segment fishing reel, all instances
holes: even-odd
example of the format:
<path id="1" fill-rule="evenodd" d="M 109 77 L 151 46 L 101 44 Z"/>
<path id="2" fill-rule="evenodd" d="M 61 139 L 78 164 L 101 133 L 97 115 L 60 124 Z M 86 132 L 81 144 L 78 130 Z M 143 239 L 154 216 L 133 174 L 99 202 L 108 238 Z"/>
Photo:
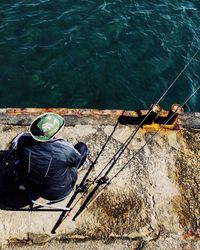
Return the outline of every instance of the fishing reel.
<path id="1" fill-rule="evenodd" d="M 79 192 L 77 193 L 82 193 L 86 192 L 88 188 L 87 187 L 86 183 L 80 187 L 77 185 L 76 186 L 76 190 Z"/>
<path id="2" fill-rule="evenodd" d="M 89 184 L 93 182 L 92 181 L 88 179 L 87 179 L 83 185 L 81 186 L 77 185 L 76 188 L 76 190 L 80 193 L 86 193 L 88 190 Z"/>
<path id="3" fill-rule="evenodd" d="M 105 176 L 104 176 L 97 180 L 97 182 L 99 185 L 106 184 L 108 182 L 109 178 L 106 174 Z"/>

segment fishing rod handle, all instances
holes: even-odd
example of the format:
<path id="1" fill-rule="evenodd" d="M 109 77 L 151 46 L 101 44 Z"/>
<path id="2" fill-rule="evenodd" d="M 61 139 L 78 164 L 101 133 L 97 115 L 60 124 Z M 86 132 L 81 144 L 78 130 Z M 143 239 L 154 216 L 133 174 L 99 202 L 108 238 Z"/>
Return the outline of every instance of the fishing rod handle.
<path id="1" fill-rule="evenodd" d="M 70 210 L 68 211 L 63 211 L 60 216 L 58 220 L 54 226 L 51 232 L 53 234 L 55 234 L 57 229 L 67 217 L 71 211 L 75 208 L 78 203 L 78 201 L 82 200 L 83 199 L 85 195 L 88 190 L 85 184 L 85 188 L 83 190 L 83 187 L 80 187 L 80 184 L 76 189 L 74 193 L 70 199 L 66 206 L 66 208 L 70 208 Z M 80 193 L 83 192 L 82 196 L 81 196 L 72 208 L 71 207 L 72 204 L 76 198 L 79 193 Z M 100 182 L 99 185 L 101 185 Z M 91 185 L 90 188 L 92 187 Z"/>
<path id="2" fill-rule="evenodd" d="M 87 208 L 87 204 L 88 204 L 90 200 L 96 192 L 100 186 L 102 184 L 98 183 L 96 185 L 90 193 L 89 193 L 84 202 L 76 213 L 72 219 L 74 221 L 75 221 L 77 217 L 81 214 L 84 209 Z"/>
<path id="3" fill-rule="evenodd" d="M 56 234 L 56 231 L 58 228 L 66 218 L 68 215 L 70 211 L 66 211 L 65 215 L 61 218 L 61 215 L 58 220 L 51 231 L 51 234 Z"/>
<path id="4" fill-rule="evenodd" d="M 58 229 L 58 228 L 67 217 L 71 211 L 71 209 L 68 211 L 63 211 L 60 216 L 56 223 L 51 231 L 52 234 L 55 234 L 57 229 Z M 78 193 L 78 192 L 75 191 L 74 193 L 68 202 L 66 206 L 66 208 L 70 208 L 71 205 L 75 199 Z"/>
<path id="5" fill-rule="evenodd" d="M 109 177 L 105 175 L 106 176 L 101 177 L 98 181 L 96 185 L 90 193 L 89 193 L 84 202 L 81 206 L 77 212 L 74 216 L 72 220 L 75 221 L 78 216 L 82 213 L 82 211 L 86 209 L 88 204 L 93 196 L 99 188 L 100 186 L 104 184 L 106 185 L 109 181 Z"/>
<path id="6" fill-rule="evenodd" d="M 85 189 L 82 193 L 82 194 L 76 201 L 73 206 L 72 206 L 70 211 L 74 210 L 74 209 L 80 201 L 82 201 L 88 192 L 90 192 L 90 191 L 94 185 L 94 183 L 91 183 L 93 184 L 88 187 L 90 188 Z"/>
<path id="7" fill-rule="evenodd" d="M 58 228 L 63 222 L 67 217 L 69 214 L 71 210 L 67 211 L 63 211 L 60 216 L 56 223 L 51 231 L 52 234 L 56 234 L 56 231 Z M 67 209 L 67 206 L 66 207 Z"/>
<path id="8" fill-rule="evenodd" d="M 90 207 L 98 198 L 105 190 L 110 184 L 110 182 L 109 182 L 107 183 L 106 183 L 102 189 L 92 201 L 87 205 L 86 209 Z"/>
<path id="9" fill-rule="evenodd" d="M 68 202 L 66 206 L 66 208 L 70 208 L 70 210 L 68 211 L 63 211 L 60 216 L 58 220 L 54 226 L 51 232 L 53 234 L 55 234 L 57 229 L 67 217 L 72 210 L 74 209 L 78 202 L 76 203 L 72 208 L 71 206 L 79 193 L 84 192 L 82 193 L 86 193 L 86 190 L 88 189 L 83 188 L 83 184 L 81 188 L 80 185 L 78 186 L 77 187 L 75 191 Z M 82 195 L 79 199 L 78 201 L 79 201 L 81 197 L 85 197 Z"/>

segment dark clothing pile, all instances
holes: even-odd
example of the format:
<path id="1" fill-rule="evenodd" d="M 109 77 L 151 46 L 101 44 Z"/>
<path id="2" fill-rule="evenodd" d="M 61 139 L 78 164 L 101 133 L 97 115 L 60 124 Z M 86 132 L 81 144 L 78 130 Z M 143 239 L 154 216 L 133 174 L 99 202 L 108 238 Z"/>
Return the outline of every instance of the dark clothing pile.
<path id="1" fill-rule="evenodd" d="M 20 137 L 18 141 L 17 151 L 19 159 L 18 173 L 25 187 L 31 192 L 41 196 L 46 199 L 53 200 L 58 200 L 63 198 L 69 194 L 72 190 L 76 182 L 77 178 L 77 171 L 78 167 L 82 164 L 85 159 L 87 155 L 87 146 L 83 143 L 78 143 L 75 147 L 79 150 L 77 150 L 70 144 L 66 142 L 62 139 L 53 139 L 49 141 L 45 142 L 40 142 L 33 139 L 30 134 L 25 134 Z"/>

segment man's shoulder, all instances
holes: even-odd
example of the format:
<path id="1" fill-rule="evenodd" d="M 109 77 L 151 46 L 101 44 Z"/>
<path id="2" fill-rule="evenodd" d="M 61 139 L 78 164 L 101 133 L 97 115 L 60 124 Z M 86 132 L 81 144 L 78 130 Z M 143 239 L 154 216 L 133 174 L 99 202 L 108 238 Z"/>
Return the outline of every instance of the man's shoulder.
<path id="1" fill-rule="evenodd" d="M 33 137 L 29 134 L 31 133 L 28 133 L 21 135 L 18 141 L 19 148 L 24 147 L 41 146 L 41 149 L 44 150 L 53 150 L 54 148 L 54 147 L 62 149 L 67 153 L 71 154 L 75 154 L 79 156 L 80 156 L 80 153 L 74 148 L 72 144 L 68 142 L 63 139 L 53 139 L 49 141 L 45 142 L 39 142 L 33 139 Z"/>
<path id="2" fill-rule="evenodd" d="M 34 142 L 34 140 L 30 134 L 31 133 L 23 133 L 18 139 L 18 145 L 21 146 L 25 146 L 27 144 Z"/>
<path id="3" fill-rule="evenodd" d="M 58 145 L 62 146 L 62 147 L 67 149 L 67 150 L 77 154 L 78 155 L 80 155 L 80 153 L 74 148 L 72 144 L 62 139 L 57 140 L 54 142 L 58 143 Z"/>

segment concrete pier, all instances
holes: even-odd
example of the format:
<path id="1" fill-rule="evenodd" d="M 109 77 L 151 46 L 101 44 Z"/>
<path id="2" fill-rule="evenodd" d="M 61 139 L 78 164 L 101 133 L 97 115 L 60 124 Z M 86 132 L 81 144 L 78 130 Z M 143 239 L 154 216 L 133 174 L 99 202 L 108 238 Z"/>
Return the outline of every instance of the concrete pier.
<path id="1" fill-rule="evenodd" d="M 1 190 L 0 199 L 0 248 L 5 249 L 113 249 L 168 249 L 187 250 L 200 249 L 200 165 L 199 161 L 200 153 L 200 113 L 182 113 L 175 124 L 163 127 L 151 143 L 145 146 L 141 153 L 136 156 L 127 167 L 102 195 L 75 222 L 71 221 L 74 211 L 62 224 L 55 235 L 50 233 L 61 212 L 22 211 L 21 207 L 26 208 L 23 191 L 10 190 L 6 196 L 6 188 L 12 187 L 12 178 L 8 176 L 6 170 L 0 170 L 0 186 Z M 51 111 L 61 114 L 66 119 L 66 125 L 61 133 L 64 139 L 73 144 L 79 141 L 86 142 L 90 150 L 89 161 L 93 161 L 108 137 L 122 112 L 121 110 L 104 111 L 94 110 L 46 109 L 1 109 L 0 114 L 0 145 L 2 153 L 8 148 L 9 141 L 17 134 L 27 130 L 32 120 L 41 113 Z M 108 144 L 91 174 L 91 178 L 97 175 L 102 168 L 137 126 L 130 124 L 119 124 Z M 155 131 L 159 129 L 159 124 L 148 125 L 139 130 L 139 131 L 117 163 L 110 176 L 114 175 L 132 156 L 139 149 L 146 143 Z M 132 111 L 126 111 L 125 116 L 137 117 L 137 113 Z M 56 204 L 65 206 L 68 199 Z M 80 173 L 79 180 L 84 175 L 84 171 Z M 163 116 L 167 116 L 168 111 L 163 111 Z M 144 115 L 148 111 L 142 111 Z"/>

